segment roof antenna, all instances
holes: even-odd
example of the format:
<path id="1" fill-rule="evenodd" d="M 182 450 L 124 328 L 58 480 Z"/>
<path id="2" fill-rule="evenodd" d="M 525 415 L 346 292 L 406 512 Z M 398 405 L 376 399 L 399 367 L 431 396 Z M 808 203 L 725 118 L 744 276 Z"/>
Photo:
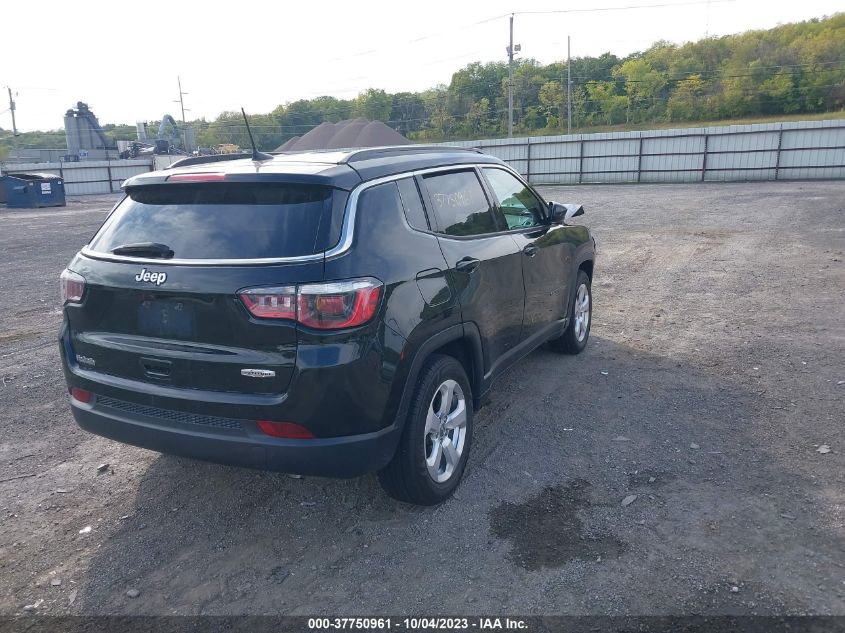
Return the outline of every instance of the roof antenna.
<path id="1" fill-rule="evenodd" d="M 243 108 L 241 108 L 252 148 L 252 161 L 262 161 L 271 160 L 274 158 L 272 155 L 258 151 L 251 131 L 247 117 Z"/>

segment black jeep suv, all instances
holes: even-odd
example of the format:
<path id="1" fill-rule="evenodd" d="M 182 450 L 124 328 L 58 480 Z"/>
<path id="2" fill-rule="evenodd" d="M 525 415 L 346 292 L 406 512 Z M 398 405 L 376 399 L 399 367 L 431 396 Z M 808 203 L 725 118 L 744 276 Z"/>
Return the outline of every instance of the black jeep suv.
<path id="1" fill-rule="evenodd" d="M 548 340 L 556 351 L 579 353 L 586 345 L 590 328 L 594 241 L 586 227 L 565 224 L 581 207 L 546 202 L 502 161 L 473 150 L 414 146 L 345 152 L 280 155 L 267 160 L 188 158 L 166 170 L 133 177 L 125 183 L 125 196 L 61 276 L 64 314 L 59 343 L 74 417 L 82 428 L 119 441 L 159 451 L 219 462 L 303 474 L 349 477 L 376 470 L 386 491 L 398 499 L 421 504 L 440 503 L 456 489 L 469 454 L 475 412 L 494 379 L 519 359 Z"/>

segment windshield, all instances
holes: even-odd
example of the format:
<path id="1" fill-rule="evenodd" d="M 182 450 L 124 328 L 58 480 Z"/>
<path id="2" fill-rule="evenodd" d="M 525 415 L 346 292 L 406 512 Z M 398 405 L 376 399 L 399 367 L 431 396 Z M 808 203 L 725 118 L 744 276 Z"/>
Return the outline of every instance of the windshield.
<path id="1" fill-rule="evenodd" d="M 174 259 L 247 259 L 293 257 L 314 254 L 331 248 L 339 239 L 346 193 L 326 186 L 272 183 L 203 183 L 199 184 L 172 184 L 132 188 L 91 241 L 89 249 L 102 253 L 122 252 L 130 254 L 140 243 L 171 251 Z"/>

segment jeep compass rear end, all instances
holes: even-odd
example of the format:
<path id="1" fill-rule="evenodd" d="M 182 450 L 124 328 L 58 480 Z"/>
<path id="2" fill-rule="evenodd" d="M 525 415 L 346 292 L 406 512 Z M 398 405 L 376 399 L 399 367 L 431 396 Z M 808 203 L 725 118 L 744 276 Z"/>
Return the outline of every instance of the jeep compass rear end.
<path id="1" fill-rule="evenodd" d="M 106 437 L 158 451 L 231 464 L 297 473 L 346 477 L 379 470 L 386 490 L 399 499 L 434 504 L 447 497 L 458 483 L 470 449 L 473 409 L 503 363 L 489 357 L 477 326 L 463 322 L 482 270 L 447 262 L 424 179 L 427 166 L 439 165 L 478 188 L 465 226 L 481 225 L 481 213 L 495 225 L 497 198 L 477 163 L 505 170 L 499 161 L 470 152 L 399 150 L 358 154 L 328 154 L 214 162 L 191 158 L 170 169 L 129 179 L 125 196 L 61 276 L 64 318 L 59 341 L 73 414 L 81 427 Z M 563 340 L 570 318 L 574 279 L 565 278 L 566 298 L 544 309 L 549 321 L 523 329 L 522 260 L 495 250 L 520 253 L 510 226 L 500 220 L 501 235 L 510 237 L 495 248 L 491 236 L 474 251 L 515 267 L 513 319 L 506 325 L 515 342 L 524 331 L 526 340 L 510 349 L 511 362 L 548 339 Z M 495 179 L 510 178 L 534 199 L 540 216 L 552 209 L 508 171 Z M 555 232 L 550 214 L 532 227 L 546 236 Z M 583 230 L 580 259 L 592 258 L 592 239 Z M 531 214 L 520 207 L 514 215 L 523 227 Z M 559 252 L 569 262 L 572 244 Z M 554 265 L 550 248 L 544 266 Z"/>

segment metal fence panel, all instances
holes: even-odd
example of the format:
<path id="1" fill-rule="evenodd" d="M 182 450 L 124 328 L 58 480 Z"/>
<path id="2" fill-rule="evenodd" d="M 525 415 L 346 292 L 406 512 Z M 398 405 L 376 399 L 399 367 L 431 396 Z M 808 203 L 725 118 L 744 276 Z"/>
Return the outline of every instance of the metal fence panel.
<path id="1" fill-rule="evenodd" d="M 583 155 L 586 157 L 604 157 L 602 156 L 616 157 L 621 155 L 630 156 L 636 156 L 638 153 L 639 139 L 609 139 L 605 140 L 593 139 L 586 139 L 590 142 L 585 143 Z"/>
<path id="2" fill-rule="evenodd" d="M 658 155 L 691 154 L 689 153 L 699 154 L 704 151 L 704 134 L 687 134 L 685 135 L 672 137 L 668 136 L 643 137 L 643 146 L 642 150 L 644 155 Z"/>
<path id="3" fill-rule="evenodd" d="M 573 158 L 552 158 L 532 159 L 532 168 L 531 177 L 532 181 L 543 182 L 577 182 L 578 178 L 580 160 L 577 156 Z"/>
<path id="4" fill-rule="evenodd" d="M 637 156 L 601 156 L 596 158 L 585 157 L 583 161 L 582 174 L 582 182 L 627 182 L 636 181 L 638 160 Z"/>
<path id="5" fill-rule="evenodd" d="M 702 156 L 697 153 L 687 153 L 683 154 L 667 155 L 663 154 L 649 155 L 644 154 L 641 163 L 641 168 L 643 180 L 647 173 L 652 173 L 659 172 L 663 173 L 680 172 L 689 172 L 699 176 L 701 170 Z"/>
<path id="6" fill-rule="evenodd" d="M 750 181 L 755 180 L 845 178 L 845 120 L 829 120 L 609 133 L 563 135 L 453 142 L 444 145 L 476 147 L 505 161 L 535 184 L 651 182 Z M 64 179 L 68 195 L 99 194 L 119 191 L 124 180 L 134 175 L 152 170 L 153 162 L 149 159 L 133 160 L 18 164 L 11 166 L 10 173 L 32 171 L 52 173 Z M 169 159 L 160 166 L 170 163 L 173 157 L 155 157 Z"/>
<path id="7" fill-rule="evenodd" d="M 48 173 L 56 175 L 61 175 L 60 168 L 61 163 L 21 163 L 8 166 L 9 167 L 4 166 L 3 173 L 7 173 L 12 174 L 16 173 L 31 172 Z"/>
<path id="8" fill-rule="evenodd" d="M 480 140 L 446 144 L 478 148 L 504 160 L 534 184 L 572 184 L 576 183 L 741 181 L 788 179 L 845 178 L 845 120 L 830 120 L 740 125 L 612 133 L 584 134 Z"/>
<path id="9" fill-rule="evenodd" d="M 9 173 L 35 171 L 33 172 L 49 173 L 59 176 L 64 180 L 66 194 L 71 195 L 106 194 L 120 191 L 123 181 L 132 176 L 152 170 L 152 162 L 148 159 L 136 159 L 134 160 L 67 162 L 19 164 L 15 164 Z"/>

